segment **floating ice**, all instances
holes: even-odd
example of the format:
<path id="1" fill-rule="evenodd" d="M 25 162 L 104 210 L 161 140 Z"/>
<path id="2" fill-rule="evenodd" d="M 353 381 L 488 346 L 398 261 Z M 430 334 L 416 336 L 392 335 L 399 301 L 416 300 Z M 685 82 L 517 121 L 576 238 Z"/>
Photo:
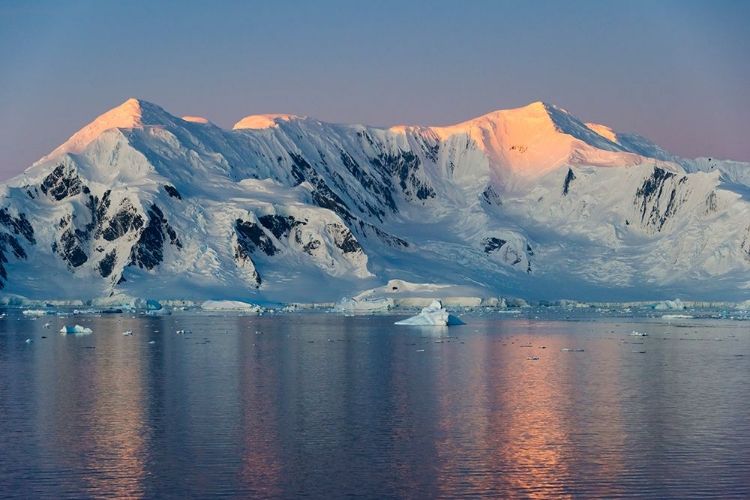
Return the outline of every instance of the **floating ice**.
<path id="1" fill-rule="evenodd" d="M 640 337 L 648 336 L 648 333 L 644 332 L 632 331 L 633 332 L 629 335 L 632 336 L 642 336 Z"/>
<path id="2" fill-rule="evenodd" d="M 78 325 L 73 326 L 65 325 L 61 328 L 60 333 L 65 334 L 81 334 L 92 333 L 92 329 Z"/>
<path id="3" fill-rule="evenodd" d="M 35 316 L 35 317 L 48 315 L 53 313 L 52 311 L 37 309 L 28 309 L 22 311 L 22 314 L 26 316 Z"/>
<path id="4" fill-rule="evenodd" d="M 419 314 L 401 321 L 394 322 L 397 325 L 417 325 L 440 326 L 460 325 L 465 324 L 458 318 L 449 314 L 447 310 L 442 305 L 441 300 L 435 300 L 427 307 L 423 308 Z"/>
<path id="5" fill-rule="evenodd" d="M 666 300 L 659 303 L 652 307 L 656 310 L 665 310 L 669 309 L 676 310 L 680 310 L 685 309 L 683 302 L 678 298 L 674 300 Z"/>
<path id="6" fill-rule="evenodd" d="M 28 344 L 32 343 L 35 341 L 31 338 L 27 338 L 25 342 Z"/>
<path id="7" fill-rule="evenodd" d="M 163 308 L 161 309 L 150 309 L 146 310 L 144 314 L 147 316 L 167 316 L 172 314 L 169 310 Z"/>
<path id="8" fill-rule="evenodd" d="M 121 333 L 125 336 L 132 336 L 133 334 L 133 332 L 129 330 Z"/>

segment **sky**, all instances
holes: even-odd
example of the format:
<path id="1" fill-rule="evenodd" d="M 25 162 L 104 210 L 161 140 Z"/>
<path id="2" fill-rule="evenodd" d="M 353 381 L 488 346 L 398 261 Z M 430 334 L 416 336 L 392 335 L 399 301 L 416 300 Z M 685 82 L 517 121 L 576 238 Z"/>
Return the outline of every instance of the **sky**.
<path id="1" fill-rule="evenodd" d="M 683 157 L 709 156 L 750 162 L 750 1 L 647 0 L 555 1 L 452 0 L 408 1 L 202 1 L 0 0 L 0 182 L 15 176 L 101 114 L 134 96 L 157 104 L 176 116 L 202 116 L 227 129 L 248 114 L 287 113 L 308 116 L 329 122 L 377 125 L 451 125 L 500 109 L 512 109 L 540 100 L 558 105 L 584 121 L 604 124 L 618 131 L 640 134 Z"/>

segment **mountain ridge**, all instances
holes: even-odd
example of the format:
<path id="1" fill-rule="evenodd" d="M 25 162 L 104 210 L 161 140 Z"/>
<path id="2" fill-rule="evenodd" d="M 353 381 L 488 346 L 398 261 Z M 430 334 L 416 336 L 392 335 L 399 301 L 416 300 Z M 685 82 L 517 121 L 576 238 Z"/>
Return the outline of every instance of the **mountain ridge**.
<path id="1" fill-rule="evenodd" d="M 194 297 L 316 301 L 354 295 L 394 280 L 473 287 L 486 297 L 501 294 L 535 298 L 642 298 L 643 286 L 657 294 L 695 293 L 693 282 L 700 282 L 707 299 L 742 296 L 750 266 L 750 213 L 743 189 L 749 185 L 748 164 L 710 159 L 681 159 L 638 135 L 618 133 L 602 125 L 585 124 L 560 107 L 540 102 L 512 110 L 499 110 L 450 127 L 401 126 L 386 128 L 328 123 L 291 114 L 249 115 L 228 131 L 204 119 L 182 119 L 147 101 L 130 99 L 86 125 L 52 153 L 0 187 L 0 284 L 6 293 L 40 298 L 105 296 L 115 294 L 174 299 Z"/>

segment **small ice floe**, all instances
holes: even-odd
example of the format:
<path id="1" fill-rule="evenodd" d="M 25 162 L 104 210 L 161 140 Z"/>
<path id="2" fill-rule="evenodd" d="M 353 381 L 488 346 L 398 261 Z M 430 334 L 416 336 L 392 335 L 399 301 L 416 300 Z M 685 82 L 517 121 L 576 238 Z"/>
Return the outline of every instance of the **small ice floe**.
<path id="1" fill-rule="evenodd" d="M 156 342 L 152 340 L 153 341 L 149 341 L 149 344 L 155 344 Z"/>
<path id="2" fill-rule="evenodd" d="M 147 316 L 167 316 L 172 314 L 169 310 L 163 308 L 161 309 L 146 310 L 143 314 Z"/>
<path id="3" fill-rule="evenodd" d="M 24 341 L 28 344 L 30 344 L 34 342 L 34 340 L 35 339 L 29 338 Z"/>
<path id="4" fill-rule="evenodd" d="M 127 336 L 132 336 L 133 334 L 133 332 L 129 330 L 122 332 L 122 335 Z"/>
<path id="5" fill-rule="evenodd" d="M 178 329 L 177 331 L 176 329 L 176 334 L 180 335 L 184 335 L 185 334 L 185 330 L 183 329 Z"/>
<path id="6" fill-rule="evenodd" d="M 396 325 L 413 325 L 436 326 L 440 326 L 461 325 L 466 324 L 458 318 L 450 314 L 443 306 L 440 300 L 433 300 L 431 304 L 427 307 L 423 308 L 419 314 L 403 320 L 395 322 Z"/>
<path id="7" fill-rule="evenodd" d="M 92 329 L 79 325 L 71 326 L 65 325 L 61 328 L 60 333 L 65 334 L 83 334 L 92 333 Z"/>
<path id="8" fill-rule="evenodd" d="M 28 316 L 35 317 L 44 316 L 52 313 L 51 311 L 38 309 L 26 309 L 28 310 L 23 310 L 22 313 L 24 316 Z"/>
<path id="9" fill-rule="evenodd" d="M 630 333 L 630 336 L 639 336 L 643 337 L 648 336 L 648 333 L 644 332 L 632 331 L 632 333 Z"/>
<path id="10" fill-rule="evenodd" d="M 44 328 L 51 328 L 52 324 L 48 322 L 43 325 Z"/>
<path id="11" fill-rule="evenodd" d="M 693 319 L 694 317 L 695 316 L 683 314 L 666 314 L 661 316 L 662 319 Z"/>

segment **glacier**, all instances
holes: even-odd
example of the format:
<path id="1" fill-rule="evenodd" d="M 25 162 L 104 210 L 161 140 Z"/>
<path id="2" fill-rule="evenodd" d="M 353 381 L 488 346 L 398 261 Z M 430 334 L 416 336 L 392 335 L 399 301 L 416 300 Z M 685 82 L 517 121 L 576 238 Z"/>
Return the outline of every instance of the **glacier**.
<path id="1" fill-rule="evenodd" d="M 584 123 L 559 106 L 539 102 L 517 109 L 497 111 L 450 127 L 400 126 L 389 128 L 328 123 L 295 115 L 250 115 L 228 131 L 201 117 L 176 117 L 149 101 L 130 99 L 86 125 L 61 146 L 0 187 L 0 302 L 9 304 L 30 301 L 81 301 L 117 305 L 155 301 L 237 301 L 247 303 L 340 303 L 343 310 L 383 310 L 395 305 L 423 306 L 436 297 L 467 305 L 498 304 L 518 299 L 600 301 L 662 300 L 679 296 L 685 300 L 743 301 L 750 283 L 750 164 L 712 158 L 683 159 L 634 134 L 622 134 L 600 124 Z"/>

